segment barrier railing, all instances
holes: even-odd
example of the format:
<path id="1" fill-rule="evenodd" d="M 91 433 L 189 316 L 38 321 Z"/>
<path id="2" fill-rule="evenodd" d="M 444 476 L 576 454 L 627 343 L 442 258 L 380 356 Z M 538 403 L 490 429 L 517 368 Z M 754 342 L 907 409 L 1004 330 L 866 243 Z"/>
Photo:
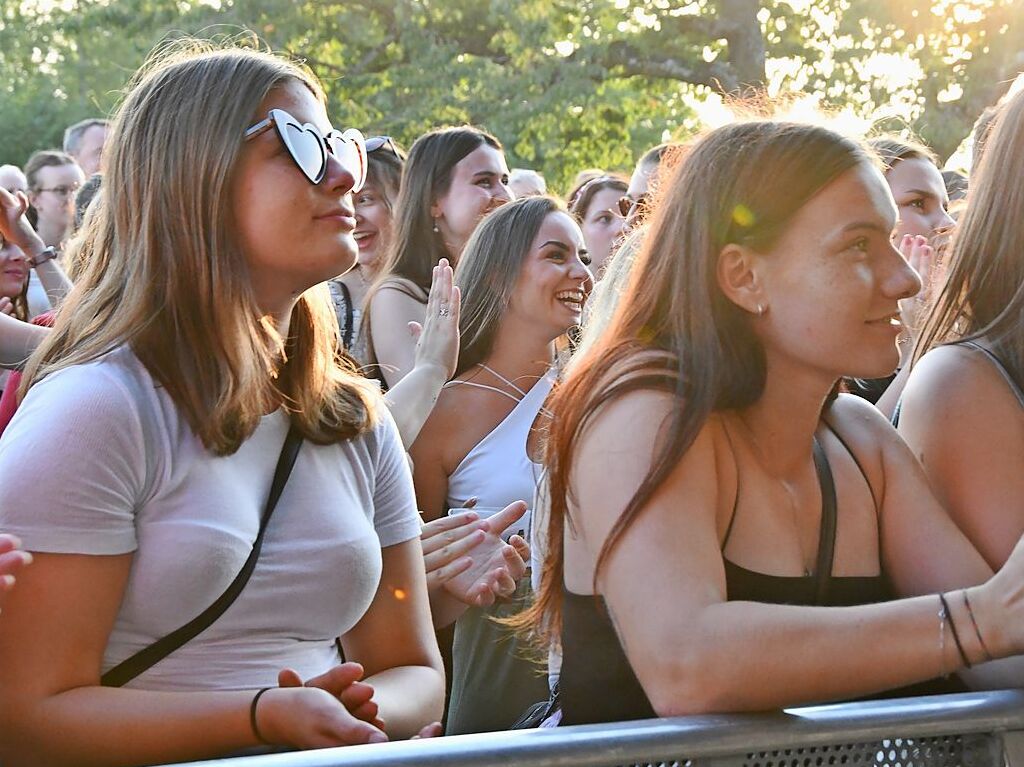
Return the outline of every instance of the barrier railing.
<path id="1" fill-rule="evenodd" d="M 691 717 L 461 736 L 190 763 L 189 767 L 403 767 L 481 767 L 485 765 L 514 765 L 518 767 L 618 767 L 629 764 L 661 767 L 971 767 L 1024 767 L 1024 691 L 1000 691 L 799 708 L 777 713 Z"/>

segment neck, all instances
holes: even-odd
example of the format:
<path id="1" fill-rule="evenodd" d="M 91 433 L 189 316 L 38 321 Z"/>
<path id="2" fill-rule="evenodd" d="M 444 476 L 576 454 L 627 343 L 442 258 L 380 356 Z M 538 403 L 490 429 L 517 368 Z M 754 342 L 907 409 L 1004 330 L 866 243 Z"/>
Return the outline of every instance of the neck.
<path id="1" fill-rule="evenodd" d="M 37 232 L 39 236 L 47 246 L 51 246 L 56 248 L 60 248 L 67 233 L 67 225 L 58 225 L 52 222 L 40 220 L 37 225 Z"/>
<path id="2" fill-rule="evenodd" d="M 553 339 L 547 337 L 543 334 L 532 334 L 521 327 L 509 328 L 510 323 L 503 323 L 497 334 L 493 348 L 485 361 L 486 365 L 493 368 L 502 375 L 514 381 L 518 377 L 541 377 L 550 367 L 553 360 Z"/>
<path id="3" fill-rule="evenodd" d="M 834 382 L 818 372 L 800 368 L 769 356 L 764 393 L 755 403 L 737 414 L 748 429 L 765 463 L 764 469 L 774 476 L 783 478 L 799 473 L 810 458 L 814 434 L 820 421 L 822 409 Z"/>

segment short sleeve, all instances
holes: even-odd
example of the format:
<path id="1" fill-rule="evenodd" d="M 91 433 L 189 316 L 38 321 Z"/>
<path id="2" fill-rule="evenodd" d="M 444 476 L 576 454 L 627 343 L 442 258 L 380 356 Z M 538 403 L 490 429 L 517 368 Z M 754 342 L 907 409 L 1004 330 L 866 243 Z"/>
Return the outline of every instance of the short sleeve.
<path id="1" fill-rule="evenodd" d="M 108 365 L 96 363 L 62 369 L 32 387 L 0 441 L 0 531 L 20 536 L 27 551 L 108 555 L 127 553 L 136 550 L 135 513 L 145 485 L 145 450 L 138 403 L 133 400 L 126 385 Z"/>
<path id="2" fill-rule="evenodd" d="M 406 453 L 402 445 L 397 427 L 388 409 L 382 404 L 379 410 L 379 421 L 374 430 L 376 453 L 373 500 L 374 506 L 373 522 L 382 548 L 420 537 L 420 519 L 416 503 L 412 477 Z"/>

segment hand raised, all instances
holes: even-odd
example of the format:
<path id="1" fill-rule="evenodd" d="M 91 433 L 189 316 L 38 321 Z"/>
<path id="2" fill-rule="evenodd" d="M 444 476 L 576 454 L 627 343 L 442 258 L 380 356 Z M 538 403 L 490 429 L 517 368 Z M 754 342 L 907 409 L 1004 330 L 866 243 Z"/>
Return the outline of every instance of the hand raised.
<path id="1" fill-rule="evenodd" d="M 454 374 L 459 352 L 459 324 L 461 300 L 460 289 L 453 285 L 454 272 L 447 259 L 442 259 L 433 269 L 431 286 L 428 297 L 425 319 L 423 323 L 410 323 L 410 331 L 417 340 L 415 356 L 415 366 L 434 366 L 443 371 L 445 381 L 449 380 Z"/>
<path id="2" fill-rule="evenodd" d="M 934 250 L 923 236 L 905 235 L 899 244 L 899 251 L 919 276 L 922 282 L 922 287 L 919 293 L 914 296 L 900 300 L 899 305 L 902 324 L 915 340 L 927 316 L 934 295 L 935 267 Z"/>
<path id="3" fill-rule="evenodd" d="M 13 194 L 0 187 L 0 232 L 4 239 L 11 241 L 28 255 L 33 255 L 45 247 L 41 239 L 29 223 L 26 215 L 29 205 L 28 198 L 23 192 L 19 191 Z"/>

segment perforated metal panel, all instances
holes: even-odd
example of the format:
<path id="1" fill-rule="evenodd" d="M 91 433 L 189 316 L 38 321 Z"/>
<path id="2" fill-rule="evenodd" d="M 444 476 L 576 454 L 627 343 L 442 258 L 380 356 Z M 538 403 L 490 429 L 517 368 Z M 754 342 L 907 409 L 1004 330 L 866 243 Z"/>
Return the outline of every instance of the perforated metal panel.
<path id="1" fill-rule="evenodd" d="M 879 742 L 855 744 L 834 744 L 752 752 L 731 757 L 628 765 L 628 767 L 1003 767 L 1002 749 L 1000 741 L 992 735 L 975 735 L 967 736 L 951 735 L 931 738 L 886 740 Z"/>

